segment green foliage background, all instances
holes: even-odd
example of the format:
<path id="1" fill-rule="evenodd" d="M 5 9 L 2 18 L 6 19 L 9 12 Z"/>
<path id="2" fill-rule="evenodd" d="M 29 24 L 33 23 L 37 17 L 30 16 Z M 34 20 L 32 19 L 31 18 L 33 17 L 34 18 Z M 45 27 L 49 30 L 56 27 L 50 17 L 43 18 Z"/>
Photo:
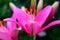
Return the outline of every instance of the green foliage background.
<path id="1" fill-rule="evenodd" d="M 28 8 L 29 8 L 30 4 L 30 0 L 0 0 L 0 20 L 3 20 L 4 19 L 12 16 L 12 12 L 9 6 L 9 3 L 12 2 L 17 6 L 20 8 L 22 7 L 20 6 L 24 6 Z M 35 40 L 60 40 L 60 25 L 56 25 L 56 26 L 50 28 L 46 30 L 47 35 L 44 37 L 39 37 L 37 34 L 37 39 Z M 32 37 L 27 34 L 23 31 L 20 31 L 19 38 L 19 40 L 32 40 Z M 47 4 L 52 5 L 55 1 L 59 1 L 60 3 L 60 0 L 44 0 L 44 5 L 49 5 Z M 55 20 L 60 19 L 60 5 L 55 15 L 55 18 L 51 20 Z M 38 0 L 37 1 L 38 3 Z"/>

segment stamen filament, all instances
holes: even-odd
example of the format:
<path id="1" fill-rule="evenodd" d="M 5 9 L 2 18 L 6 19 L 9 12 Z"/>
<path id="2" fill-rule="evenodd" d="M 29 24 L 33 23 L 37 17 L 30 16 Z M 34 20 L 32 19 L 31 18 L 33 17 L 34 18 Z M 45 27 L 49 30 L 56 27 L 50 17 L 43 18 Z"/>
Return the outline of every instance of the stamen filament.
<path id="1" fill-rule="evenodd" d="M 34 15 L 36 15 L 36 11 L 37 12 L 35 7 L 34 10 Z"/>
<path id="2" fill-rule="evenodd" d="M 34 13 L 33 12 L 33 8 L 31 6 L 30 8 L 30 14 Z"/>
<path id="3" fill-rule="evenodd" d="M 0 27 L 2 25 L 2 21 L 0 21 Z"/>
<path id="4" fill-rule="evenodd" d="M 28 13 L 28 8 L 25 9 L 26 13 Z"/>
<path id="5" fill-rule="evenodd" d="M 0 21 L 0 26 L 5 25 L 5 21 Z"/>

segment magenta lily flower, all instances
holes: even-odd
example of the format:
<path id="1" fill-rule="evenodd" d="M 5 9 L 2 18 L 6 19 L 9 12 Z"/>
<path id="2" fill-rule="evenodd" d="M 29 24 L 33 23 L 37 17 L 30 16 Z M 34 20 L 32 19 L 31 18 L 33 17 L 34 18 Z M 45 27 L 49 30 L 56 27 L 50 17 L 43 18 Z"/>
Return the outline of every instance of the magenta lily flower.
<path id="1" fill-rule="evenodd" d="M 54 6 L 49 5 L 47 6 L 43 9 L 40 8 L 40 12 L 38 9 L 39 13 L 38 11 L 36 17 L 34 14 L 30 14 L 29 10 L 28 13 L 25 12 L 17 7 L 12 3 L 10 3 L 10 6 L 13 12 L 13 14 L 11 18 L 8 18 L 4 20 L 6 21 L 11 21 L 18 24 L 22 29 L 23 30 L 29 34 L 31 35 L 35 35 L 42 31 L 43 31 L 57 24 L 60 24 L 60 20 L 57 20 L 52 22 L 45 26 L 43 26 L 45 23 L 51 19 L 52 19 L 53 15 L 54 16 L 56 9 L 57 11 L 58 5 L 60 3 L 56 2 L 52 5 Z M 56 6 L 56 4 L 57 4 L 57 5 Z"/>
<path id="2" fill-rule="evenodd" d="M 7 22 L 7 25 L 5 26 L 1 25 L 0 28 L 0 40 L 18 40 L 18 36 L 19 30 L 17 29 L 15 24 L 17 24 L 12 22 Z"/>

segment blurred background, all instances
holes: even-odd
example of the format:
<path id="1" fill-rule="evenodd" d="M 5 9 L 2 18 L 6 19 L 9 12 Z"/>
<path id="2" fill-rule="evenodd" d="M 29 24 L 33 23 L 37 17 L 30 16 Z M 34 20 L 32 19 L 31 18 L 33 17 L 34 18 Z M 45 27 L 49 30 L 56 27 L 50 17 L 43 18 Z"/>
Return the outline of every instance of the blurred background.
<path id="1" fill-rule="evenodd" d="M 12 16 L 12 12 L 9 6 L 9 3 L 12 2 L 18 7 L 21 8 L 23 6 L 24 6 L 28 8 L 30 7 L 30 1 L 32 0 L 0 0 L 0 20 L 3 20 L 4 19 Z M 36 40 L 60 40 L 60 25 L 56 25 L 56 26 L 50 28 L 46 30 L 45 31 L 38 34 Z M 23 31 L 20 31 L 18 38 L 19 36 L 19 40 L 32 40 L 32 37 L 28 35 Z M 55 1 L 59 1 L 60 3 L 60 0 L 44 0 L 44 6 L 48 5 L 52 5 Z M 60 5 L 54 17 L 51 21 L 54 20 L 60 19 Z M 37 4 L 38 2 L 40 0 L 37 0 Z"/>

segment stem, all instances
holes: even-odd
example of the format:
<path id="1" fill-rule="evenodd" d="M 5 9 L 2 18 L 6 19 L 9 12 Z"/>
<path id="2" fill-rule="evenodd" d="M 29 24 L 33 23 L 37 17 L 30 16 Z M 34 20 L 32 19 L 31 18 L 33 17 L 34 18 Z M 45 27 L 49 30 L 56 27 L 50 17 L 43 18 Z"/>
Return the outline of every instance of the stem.
<path id="1" fill-rule="evenodd" d="M 33 40 L 36 40 L 36 35 L 34 35 L 33 38 Z"/>

